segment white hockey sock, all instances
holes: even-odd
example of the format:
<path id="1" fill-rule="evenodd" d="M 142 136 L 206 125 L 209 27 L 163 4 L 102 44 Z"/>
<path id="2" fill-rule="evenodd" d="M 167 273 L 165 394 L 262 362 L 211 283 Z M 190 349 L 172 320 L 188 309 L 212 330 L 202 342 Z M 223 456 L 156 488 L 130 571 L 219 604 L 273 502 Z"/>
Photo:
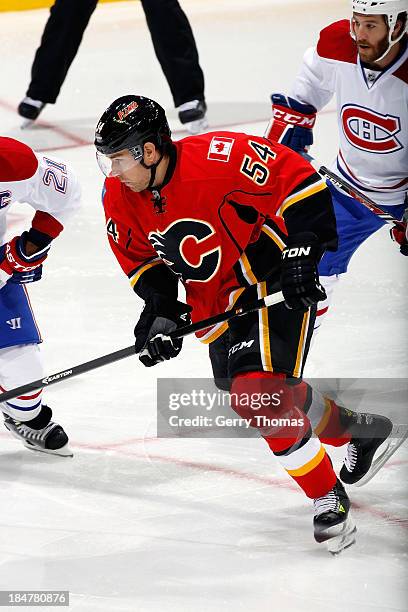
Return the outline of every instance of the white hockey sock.
<path id="1" fill-rule="evenodd" d="M 1 391 L 7 391 L 31 381 L 42 378 L 44 374 L 42 359 L 38 344 L 28 344 L 0 349 L 0 387 Z M 7 414 L 17 421 L 25 422 L 34 419 L 41 412 L 42 396 L 42 390 L 39 390 L 10 400 L 0 404 L 1 411 Z"/>

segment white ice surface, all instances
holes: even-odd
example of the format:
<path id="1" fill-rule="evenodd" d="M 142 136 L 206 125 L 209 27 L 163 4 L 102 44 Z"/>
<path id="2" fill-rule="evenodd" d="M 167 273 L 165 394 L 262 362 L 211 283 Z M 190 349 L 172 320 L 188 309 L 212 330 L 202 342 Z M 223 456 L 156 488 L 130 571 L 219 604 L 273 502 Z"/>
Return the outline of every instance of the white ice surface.
<path id="1" fill-rule="evenodd" d="M 75 457 L 67 460 L 28 452 L 5 432 L 0 434 L 0 589 L 70 589 L 72 611 L 257 611 L 369 612 L 406 610 L 407 599 L 407 451 L 404 447 L 367 487 L 351 491 L 358 531 L 358 544 L 334 560 L 312 540 L 310 504 L 291 482 L 260 440 L 164 440 L 155 438 L 155 392 L 157 376 L 210 377 L 206 347 L 189 337 L 179 359 L 151 370 L 142 369 L 135 357 L 50 388 L 46 396 L 57 418 L 70 434 Z M 94 125 L 107 104 L 123 93 L 143 93 L 160 101 L 168 110 L 177 139 L 185 135 L 175 117 L 169 90 L 155 58 L 140 6 L 133 2 L 98 6 L 56 105 L 47 107 L 37 128 L 22 132 L 14 109 L 24 94 L 33 56 L 48 12 L 44 11 L 2 14 L 2 42 L 0 112 L 1 132 L 62 157 L 73 165 L 83 185 L 83 210 L 54 245 L 42 282 L 32 286 L 30 293 L 44 338 L 43 348 L 49 374 L 131 344 L 140 306 L 107 246 L 100 197 L 102 182 L 90 144 Z M 313 43 L 321 26 L 346 15 L 348 3 L 289 3 L 186 0 L 183 4 L 192 21 L 205 74 L 210 126 L 262 134 L 269 116 L 268 93 L 287 90 L 307 46 Z M 307 372 L 320 377 L 407 377 L 406 263 L 384 228 L 363 245 L 337 291 L 335 305 L 312 349 Z M 337 138 L 333 104 L 319 117 L 314 155 L 329 164 L 336 153 Z M 15 228 L 22 224 L 26 211 L 23 206 L 12 219 Z M 336 468 L 341 463 L 342 451 L 335 451 Z"/>

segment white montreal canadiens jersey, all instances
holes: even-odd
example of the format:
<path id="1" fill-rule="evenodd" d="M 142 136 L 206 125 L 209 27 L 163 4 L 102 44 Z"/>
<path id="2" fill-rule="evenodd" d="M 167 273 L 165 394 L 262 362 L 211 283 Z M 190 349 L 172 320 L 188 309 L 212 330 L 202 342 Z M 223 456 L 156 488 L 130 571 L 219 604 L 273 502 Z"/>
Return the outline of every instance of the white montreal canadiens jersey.
<path id="1" fill-rule="evenodd" d="M 340 143 L 336 170 L 351 183 L 377 202 L 392 205 L 402 204 L 408 187 L 408 47 L 396 61 L 378 76 L 367 74 L 360 62 L 356 46 L 350 35 L 350 21 L 343 20 L 330 25 L 322 31 L 316 48 L 309 49 L 305 54 L 302 68 L 289 95 L 301 102 L 311 104 L 319 111 L 336 93 Z"/>
<path id="2" fill-rule="evenodd" d="M 80 207 L 80 189 L 78 181 L 71 169 L 63 162 L 53 157 L 36 154 L 26 145 L 16 140 L 9 138 L 0 137 L 0 245 L 6 241 L 7 219 L 7 214 L 13 202 L 29 203 L 36 211 L 41 211 L 50 215 L 50 228 L 54 219 L 63 226 L 71 215 Z"/>

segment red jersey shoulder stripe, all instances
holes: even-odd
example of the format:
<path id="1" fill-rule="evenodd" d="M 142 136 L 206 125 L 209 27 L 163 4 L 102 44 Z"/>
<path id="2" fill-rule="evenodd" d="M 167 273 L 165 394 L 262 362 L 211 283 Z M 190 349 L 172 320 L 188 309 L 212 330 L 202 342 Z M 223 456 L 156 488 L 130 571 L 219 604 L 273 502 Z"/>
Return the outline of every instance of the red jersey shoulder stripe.
<path id="1" fill-rule="evenodd" d="M 14 139 L 6 137 L 0 137 L 0 182 L 12 182 L 26 180 L 32 177 L 38 169 L 38 161 L 34 153 L 30 147 L 23 143 Z"/>
<path id="2" fill-rule="evenodd" d="M 321 31 L 319 40 L 317 46 L 317 53 L 322 58 L 335 60 L 350 63 L 357 64 L 357 47 L 350 35 L 350 21 L 345 19 L 334 23 L 328 26 Z"/>
<path id="3" fill-rule="evenodd" d="M 406 59 L 398 69 L 393 72 L 393 76 L 394 76 L 398 78 L 404 82 L 408 84 L 408 59 Z"/>

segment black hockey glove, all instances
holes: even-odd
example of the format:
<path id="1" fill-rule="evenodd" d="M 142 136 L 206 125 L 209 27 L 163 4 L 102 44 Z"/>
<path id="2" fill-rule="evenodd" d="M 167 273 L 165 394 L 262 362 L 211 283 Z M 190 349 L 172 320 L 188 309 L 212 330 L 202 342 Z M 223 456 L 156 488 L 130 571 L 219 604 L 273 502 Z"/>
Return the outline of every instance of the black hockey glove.
<path id="1" fill-rule="evenodd" d="M 285 299 L 285 304 L 289 309 L 306 311 L 312 305 L 327 298 L 324 288 L 320 285 L 317 265 L 322 254 L 322 249 L 315 234 L 311 232 L 303 232 L 288 237 L 286 247 L 282 252 L 281 275 L 281 289 Z"/>
<path id="2" fill-rule="evenodd" d="M 190 306 L 181 302 L 171 299 L 164 295 L 157 294 L 147 301 L 138 322 L 135 327 L 134 332 L 136 338 L 135 345 L 135 350 L 139 355 L 139 360 L 147 367 L 153 366 L 160 362 L 176 357 L 181 350 L 183 341 L 182 339 L 171 339 L 168 334 L 177 328 L 185 325 L 191 322 L 190 316 L 191 308 Z"/>

